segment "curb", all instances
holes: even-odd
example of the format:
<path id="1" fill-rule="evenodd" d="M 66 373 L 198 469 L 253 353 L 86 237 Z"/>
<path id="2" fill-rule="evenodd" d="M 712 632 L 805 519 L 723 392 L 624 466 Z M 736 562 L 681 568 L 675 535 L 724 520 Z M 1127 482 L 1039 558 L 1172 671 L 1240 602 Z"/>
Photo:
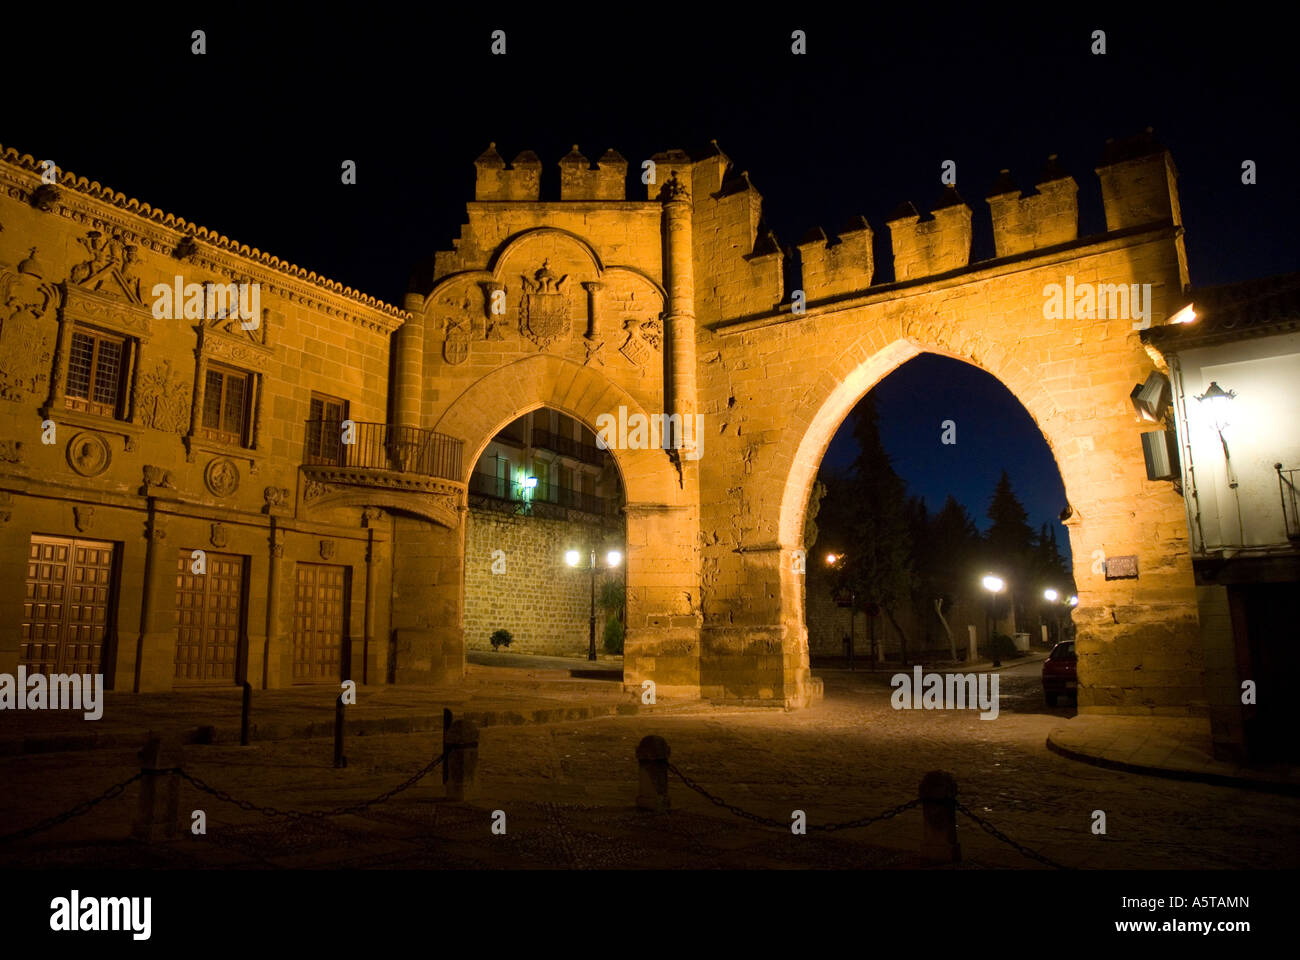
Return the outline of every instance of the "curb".
<path id="1" fill-rule="evenodd" d="M 1187 782 L 1199 782 L 1215 785 L 1290 796 L 1300 796 L 1300 784 L 1269 780 L 1263 780 L 1226 774 L 1153 766 L 1106 758 L 1098 755 L 1084 753 L 1061 745 L 1053 741 L 1053 734 L 1049 733 L 1045 743 L 1048 750 L 1064 758 L 1107 769 Z"/>
<path id="2" fill-rule="evenodd" d="M 597 705 L 548 707 L 532 709 L 470 710 L 456 714 L 457 719 L 470 720 L 479 727 L 514 725 L 537 725 L 593 719 L 601 717 L 673 712 L 678 704 L 645 705 L 635 702 Z M 0 757 L 89 750 L 138 748 L 151 731 L 142 730 L 103 734 L 64 734 L 0 740 Z M 442 717 L 440 713 L 428 715 L 376 717 L 345 722 L 345 736 L 366 736 L 419 733 L 442 730 Z M 334 723 L 330 720 L 305 724 L 250 724 L 250 742 L 326 738 L 333 737 Z M 178 732 L 182 745 L 238 745 L 240 737 L 239 724 L 226 726 L 202 725 Z"/>

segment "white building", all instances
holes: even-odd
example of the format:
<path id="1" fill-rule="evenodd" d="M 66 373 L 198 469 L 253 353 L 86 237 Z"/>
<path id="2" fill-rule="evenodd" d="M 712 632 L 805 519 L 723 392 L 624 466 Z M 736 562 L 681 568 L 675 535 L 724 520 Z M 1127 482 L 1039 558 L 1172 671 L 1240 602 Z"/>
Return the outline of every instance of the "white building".
<path id="1" fill-rule="evenodd" d="M 1142 340 L 1167 366 L 1168 384 L 1151 384 L 1134 402 L 1162 420 L 1172 419 L 1175 431 L 1146 439 L 1149 477 L 1173 479 L 1183 492 L 1202 623 L 1206 682 L 1216 753 L 1223 758 L 1262 763 L 1297 759 L 1298 730 L 1290 690 L 1300 667 L 1300 521 L 1296 483 L 1300 483 L 1300 273 L 1192 291 L 1172 324 L 1144 330 Z"/>

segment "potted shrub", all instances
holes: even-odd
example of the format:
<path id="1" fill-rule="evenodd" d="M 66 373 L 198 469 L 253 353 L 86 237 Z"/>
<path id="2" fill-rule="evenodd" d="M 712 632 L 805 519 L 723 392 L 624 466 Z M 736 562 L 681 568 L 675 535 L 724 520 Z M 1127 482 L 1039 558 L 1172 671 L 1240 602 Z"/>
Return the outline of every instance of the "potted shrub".
<path id="1" fill-rule="evenodd" d="M 496 651 L 503 646 L 508 648 L 513 639 L 512 634 L 507 630 L 503 628 L 495 631 L 489 639 L 494 651 Z"/>
<path id="2" fill-rule="evenodd" d="M 603 641 L 605 651 L 610 654 L 619 655 L 623 654 L 624 638 L 624 626 L 617 618 L 611 618 L 605 624 Z"/>

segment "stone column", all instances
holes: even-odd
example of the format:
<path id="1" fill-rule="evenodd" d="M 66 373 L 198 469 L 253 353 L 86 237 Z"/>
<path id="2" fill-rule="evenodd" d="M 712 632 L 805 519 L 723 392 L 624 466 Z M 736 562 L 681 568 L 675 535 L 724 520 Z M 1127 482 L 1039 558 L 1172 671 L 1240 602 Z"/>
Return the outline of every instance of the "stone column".
<path id="1" fill-rule="evenodd" d="M 683 420 L 697 411 L 693 257 L 691 197 L 687 185 L 678 179 L 675 172 L 661 190 L 660 197 L 664 204 L 663 219 L 666 248 L 665 253 L 668 302 L 666 331 L 670 352 L 670 379 L 665 392 L 665 412 L 680 414 Z"/>
<path id="2" fill-rule="evenodd" d="M 376 616 L 376 564 L 374 527 L 383 515 L 381 509 L 370 507 L 362 511 L 363 523 L 367 530 L 367 539 L 365 551 L 366 573 L 363 642 L 362 684 L 369 684 L 377 674 L 373 671 L 375 646 L 374 637 L 374 627 Z"/>
<path id="3" fill-rule="evenodd" d="M 164 518 L 160 516 L 151 497 L 150 501 L 140 631 L 137 643 L 134 692 L 154 692 L 172 689 L 173 667 L 175 660 L 175 593 L 177 552 L 175 547 L 168 544 Z"/>
<path id="4" fill-rule="evenodd" d="M 284 548 L 284 531 L 278 528 L 273 518 L 269 531 L 269 563 L 265 645 L 261 682 L 263 690 L 282 686 L 280 670 L 283 635 L 281 628 L 281 589 Z"/>
<path id="5" fill-rule="evenodd" d="M 425 324 L 424 319 L 425 299 L 419 293 L 408 293 L 404 300 L 404 308 L 411 316 L 398 330 L 396 337 L 397 362 L 396 367 L 396 400 L 393 413 L 397 426 L 417 428 L 421 426 L 421 413 L 424 367 Z"/>

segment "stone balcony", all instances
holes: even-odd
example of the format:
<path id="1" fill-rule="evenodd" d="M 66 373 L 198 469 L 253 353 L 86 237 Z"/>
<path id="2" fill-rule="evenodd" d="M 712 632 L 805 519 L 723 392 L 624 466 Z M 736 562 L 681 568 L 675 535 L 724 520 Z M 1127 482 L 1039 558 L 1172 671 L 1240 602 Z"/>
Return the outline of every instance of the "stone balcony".
<path id="1" fill-rule="evenodd" d="M 465 486 L 462 480 L 462 441 L 430 430 L 379 423 L 331 420 L 308 420 L 305 425 L 305 443 L 302 464 L 302 504 L 307 508 L 366 505 L 404 511 L 456 528 L 465 499 Z"/>

